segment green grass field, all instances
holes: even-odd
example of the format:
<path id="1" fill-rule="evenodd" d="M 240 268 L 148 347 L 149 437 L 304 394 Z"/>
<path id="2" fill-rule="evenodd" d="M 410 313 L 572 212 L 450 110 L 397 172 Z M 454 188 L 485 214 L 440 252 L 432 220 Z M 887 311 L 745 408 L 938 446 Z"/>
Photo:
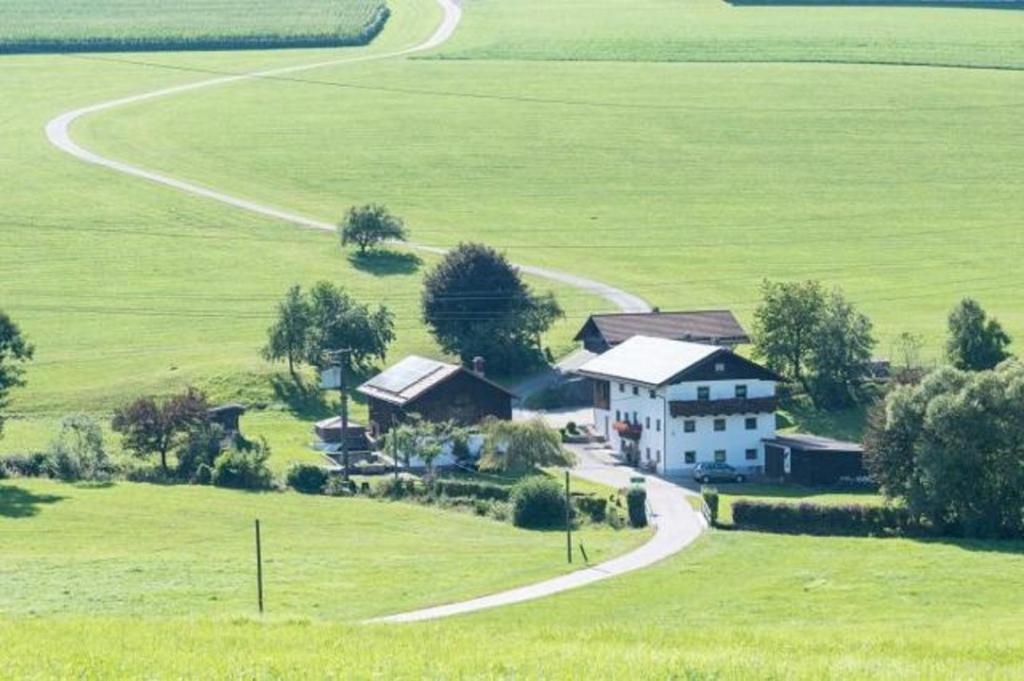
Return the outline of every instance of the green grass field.
<path id="1" fill-rule="evenodd" d="M 262 520 L 266 599 L 274 616 L 348 621 L 481 595 L 568 571 L 563 533 L 521 531 L 507 524 L 466 514 L 401 503 L 351 498 L 313 497 L 290 493 L 247 493 L 204 487 L 167 487 L 126 483 L 104 486 L 71 485 L 42 481 L 19 480 L 0 482 L 0 536 L 5 544 L 0 560 L 0 617 L 91 615 L 236 617 L 255 613 L 253 519 Z M 600 561 L 642 543 L 650 532 L 585 525 L 576 534 L 594 561 Z"/>
<path id="2" fill-rule="evenodd" d="M 1024 78 L 1024 14 L 1015 10 L 885 7 L 741 7 L 713 1 L 473 0 L 452 43 L 427 57 L 320 69 L 285 79 L 244 82 L 136 105 L 85 119 L 74 129 L 76 140 L 109 155 L 321 219 L 336 220 L 349 204 L 380 200 L 407 219 L 415 240 L 440 246 L 474 238 L 501 247 L 519 262 L 548 265 L 616 283 L 666 308 L 730 307 L 749 323 L 761 277 L 814 277 L 841 285 L 876 320 L 883 354 L 900 331 L 920 332 L 937 355 L 948 309 L 963 295 L 974 295 L 1018 337 L 1024 330 L 1024 305 L 1015 276 L 1021 245 Z M 821 538 L 718 531 L 651 569 L 534 603 L 423 626 L 363 627 L 354 622 L 369 615 L 486 592 L 561 571 L 561 536 L 523 533 L 491 520 L 404 504 L 123 484 L 98 488 L 5 480 L 0 518 L 0 677 L 275 678 L 298 676 L 413 678 L 1020 678 L 1024 673 L 1024 548 L 1020 544 Z M 101 415 L 136 394 L 198 384 L 215 397 L 271 404 L 242 421 L 248 435 L 270 437 L 277 469 L 306 457 L 309 422 L 323 409 L 274 390 L 270 368 L 256 354 L 275 301 L 289 285 L 331 277 L 363 299 L 390 304 L 398 314 L 399 338 L 391 355 L 438 352 L 419 322 L 416 304 L 423 269 L 388 273 L 356 268 L 337 250 L 333 235 L 306 232 L 80 163 L 50 147 L 41 132 L 46 120 L 73 107 L 230 73 L 393 51 L 427 36 L 441 15 L 432 0 L 393 0 L 386 30 L 368 47 L 348 50 L 0 57 L 0 175 L 0 302 L 38 347 L 0 451 L 23 451 L 45 445 L 65 413 L 85 410 Z M 252 617 L 251 519 L 265 521 L 270 615 Z M 562 351 L 585 315 L 607 303 L 536 279 L 536 287 L 553 289 L 569 315 L 545 341 Z M 600 530 L 584 540 L 604 556 L 623 551 L 639 535 Z M 794 411 L 792 421 L 855 434 L 857 422 Z"/>
<path id="3" fill-rule="evenodd" d="M 0 30 L 0 53 L 33 52 L 211 49 L 228 48 L 325 46 L 364 44 L 374 37 L 387 17 L 385 3 L 378 0 L 263 0 L 256 2 L 229 1 L 212 3 L 201 0 L 178 0 L 173 3 L 145 0 L 0 0 L 0 14 L 5 18 Z"/>
<path id="4" fill-rule="evenodd" d="M 767 484 L 746 483 L 742 484 L 716 484 L 720 494 L 720 501 L 718 523 L 727 526 L 732 525 L 732 504 L 739 500 L 747 500 L 774 503 L 790 503 L 795 504 L 806 502 L 825 505 L 844 505 L 848 504 L 869 505 L 880 505 L 884 503 L 884 497 L 877 493 L 867 490 L 835 490 L 804 487 L 796 484 Z"/>

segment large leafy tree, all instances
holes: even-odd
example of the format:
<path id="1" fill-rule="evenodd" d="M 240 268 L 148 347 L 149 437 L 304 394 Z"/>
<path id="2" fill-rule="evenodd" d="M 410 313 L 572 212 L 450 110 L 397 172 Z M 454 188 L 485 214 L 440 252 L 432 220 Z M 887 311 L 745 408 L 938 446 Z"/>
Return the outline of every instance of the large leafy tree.
<path id="1" fill-rule="evenodd" d="M 295 285 L 289 289 L 284 300 L 278 306 L 277 321 L 267 330 L 268 340 L 261 354 L 269 361 L 285 359 L 288 364 L 289 373 L 294 377 L 296 364 L 302 361 L 310 334 L 311 318 L 310 306 L 299 285 Z"/>
<path id="2" fill-rule="evenodd" d="M 192 429 L 201 427 L 208 423 L 208 404 L 205 394 L 193 388 L 188 388 L 185 392 L 160 400 L 151 396 L 141 397 L 115 411 L 112 421 L 112 429 L 122 434 L 122 446 L 140 458 L 147 458 L 155 454 L 159 455 L 160 465 L 165 474 L 169 472 L 167 454 L 182 441 Z"/>
<path id="3" fill-rule="evenodd" d="M 26 341 L 19 328 L 8 315 L 0 311 L 0 435 L 2 432 L 4 423 L 2 411 L 9 403 L 9 393 L 11 389 L 24 385 L 24 364 L 33 358 L 34 347 Z"/>
<path id="4" fill-rule="evenodd" d="M 515 422 L 492 419 L 486 421 L 483 428 L 485 436 L 484 449 L 479 463 L 480 469 L 509 472 L 524 472 L 547 466 L 568 466 L 573 464 L 574 458 L 571 453 L 564 449 L 558 432 L 550 428 L 539 417 L 525 422 Z"/>
<path id="5" fill-rule="evenodd" d="M 954 367 L 965 370 L 976 371 L 992 369 L 1011 355 L 1007 350 L 1011 340 L 997 320 L 988 318 L 986 313 L 977 301 L 965 297 L 951 313 L 948 320 L 947 356 Z"/>
<path id="6" fill-rule="evenodd" d="M 407 237 L 407 232 L 402 220 L 390 213 L 385 206 L 375 204 L 370 204 L 359 207 L 351 207 L 338 227 L 341 243 L 344 248 L 351 243 L 356 244 L 361 255 L 385 241 L 405 241 Z"/>
<path id="7" fill-rule="evenodd" d="M 817 281 L 791 282 L 766 282 L 762 284 L 763 301 L 755 313 L 754 338 L 754 355 L 765 360 L 768 366 L 799 383 L 819 406 L 832 408 L 844 406 L 851 401 L 853 386 L 865 375 L 875 343 L 870 320 L 854 308 L 839 289 L 828 291 Z"/>
<path id="8" fill-rule="evenodd" d="M 824 319 L 826 302 L 823 288 L 818 281 L 790 282 L 773 282 L 766 280 L 762 284 L 762 302 L 755 312 L 753 334 L 755 356 L 764 360 L 770 368 L 800 383 L 805 389 L 811 390 L 806 374 L 806 367 L 813 348 L 816 332 Z"/>
<path id="9" fill-rule="evenodd" d="M 322 366 L 327 352 L 335 350 L 347 350 L 341 361 L 346 362 L 348 370 L 365 371 L 375 359 L 385 360 L 388 345 L 395 339 L 393 314 L 383 305 L 372 311 L 367 305 L 358 303 L 346 293 L 344 289 L 329 282 L 321 281 L 314 285 L 309 294 L 310 330 L 307 340 L 305 354 L 306 361 L 315 366 Z"/>
<path id="10" fill-rule="evenodd" d="M 423 318 L 444 350 L 457 355 L 467 364 L 476 356 L 482 356 L 508 374 L 542 362 L 541 336 L 563 312 L 551 294 L 537 295 L 522 281 L 519 271 L 501 254 L 489 247 L 479 244 L 461 244 L 446 255 L 439 265 L 426 276 L 422 300 Z"/>
<path id="11" fill-rule="evenodd" d="M 850 403 L 854 399 L 850 389 L 864 376 L 876 342 L 872 332 L 872 324 L 868 317 L 858 311 L 847 301 L 839 290 L 834 290 L 827 295 L 821 320 L 814 336 L 808 364 L 812 377 L 811 382 L 815 404 L 827 407 L 841 407 Z"/>
<path id="12" fill-rule="evenodd" d="M 885 495 L 904 501 L 911 512 L 943 531 L 978 536 L 1024 536 L 1024 365 L 1009 361 L 995 370 L 971 373 L 945 367 L 930 374 L 917 385 L 902 385 L 888 395 L 883 406 L 873 414 L 866 437 L 866 463 Z"/>

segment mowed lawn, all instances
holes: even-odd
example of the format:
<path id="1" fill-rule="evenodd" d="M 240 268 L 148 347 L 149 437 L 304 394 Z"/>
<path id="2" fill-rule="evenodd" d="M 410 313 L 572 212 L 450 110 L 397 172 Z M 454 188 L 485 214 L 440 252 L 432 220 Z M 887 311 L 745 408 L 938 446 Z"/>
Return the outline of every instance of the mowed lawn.
<path id="1" fill-rule="evenodd" d="M 64 675 L 72 670 L 78 678 L 168 678 L 201 674 L 214 678 L 313 676 L 413 678 L 697 678 L 876 679 L 1019 678 L 1024 672 L 1024 641 L 1019 624 L 1024 601 L 1024 557 L 1020 544 L 920 543 L 902 540 L 809 538 L 716 531 L 682 554 L 651 569 L 543 600 L 435 623 L 365 627 L 281 617 L 112 618 L 101 614 L 0 620 L 6 654 L 0 668 L 8 674 Z M 382 577 L 363 596 L 386 583 Z"/>
<path id="2" fill-rule="evenodd" d="M 5 18 L 0 30 L 0 52 L 45 52 L 74 50 L 193 49 L 256 46 L 288 46 L 346 44 L 363 44 L 376 33 L 386 16 L 385 3 L 380 0 L 268 0 L 249 1 L 230 0 L 213 3 L 202 0 L 178 0 L 171 2 L 150 0 L 0 0 L 0 14 Z"/>
<path id="3" fill-rule="evenodd" d="M 737 40 L 752 37 L 749 59 L 764 63 L 700 63 L 695 28 L 678 28 L 689 52 L 622 48 L 608 17 L 633 17 L 633 6 L 578 2 L 538 10 L 539 3 L 474 3 L 453 44 L 439 54 L 448 58 L 332 66 L 286 79 L 241 83 L 131 107 L 84 120 L 75 131 L 81 141 L 119 157 L 320 217 L 332 217 L 340 194 L 346 203 L 373 196 L 410 218 L 418 240 L 442 245 L 475 238 L 503 248 L 517 261 L 546 264 L 614 282 L 666 308 L 732 308 L 748 324 L 762 279 L 813 277 L 840 286 L 876 321 L 881 355 L 890 354 L 892 340 L 904 330 L 924 335 L 931 358 L 938 355 L 949 309 L 965 294 L 979 298 L 1015 335 L 1024 330 L 1019 288 L 1013 285 L 1015 260 L 1023 245 L 1015 216 L 1022 213 L 1024 74 L 1010 63 L 1024 55 L 1019 31 L 1024 13 L 948 9 L 812 8 L 735 8 L 706 1 L 656 4 L 662 20 L 657 36 L 677 27 L 729 25 Z M 799 52 L 803 44 L 792 35 L 807 17 L 810 27 L 827 20 L 835 33 L 873 33 L 885 44 L 900 42 L 889 35 L 890 21 L 934 53 L 928 60 L 966 65 L 978 31 L 990 27 L 993 47 L 1011 70 L 788 62 L 767 47 L 758 52 L 756 36 L 770 34 Z M 764 27 L 765 15 L 787 17 L 789 30 L 773 34 Z M 708 46 L 706 60 L 733 59 Z M 808 61 L 854 59 L 839 52 Z M 227 117 L 231 126 L 210 126 L 207 122 Z"/>
<path id="4" fill-rule="evenodd" d="M 351 620 L 468 598 L 535 581 L 574 569 L 566 563 L 564 533 L 520 530 L 495 520 L 403 503 L 282 493 L 249 493 L 202 487 L 118 483 L 111 486 L 70 485 L 36 480 L 0 481 L 0 533 L 5 547 L 0 557 L 0 617 L 113 615 L 139 617 L 187 616 L 232 617 L 256 613 L 254 519 L 261 519 L 267 611 L 276 617 Z M 597 563 L 645 542 L 650 532 L 585 525 L 575 536 Z"/>
<path id="5" fill-rule="evenodd" d="M 196 198 L 80 162 L 50 146 L 43 133 L 45 123 L 60 112 L 99 101 L 208 77 L 191 69 L 242 71 L 392 50 L 418 40 L 435 26 L 441 14 L 432 1 L 392 3 L 399 12 L 372 47 L 344 50 L 165 54 L 131 57 L 182 68 L 176 71 L 142 68 L 111 57 L 49 56 L 0 56 L 0 89 L 8 96 L 0 124 L 0 171 L 5 179 L 0 220 L 0 308 L 10 314 L 36 348 L 35 360 L 28 366 L 27 387 L 15 391 L 0 452 L 21 452 L 42 447 L 56 432 L 62 416 L 84 410 L 105 419 L 114 407 L 142 393 L 172 391 L 191 384 L 206 389 L 215 400 L 240 399 L 250 404 L 281 402 L 294 412 L 276 412 L 253 426 L 253 434 L 266 434 L 276 451 L 292 451 L 297 459 L 308 439 L 308 420 L 318 415 L 274 388 L 270 380 L 287 372 L 263 361 L 258 355 L 277 303 L 289 286 L 326 279 L 342 284 L 356 298 L 371 305 L 385 304 L 395 313 L 397 339 L 388 356 L 390 362 L 412 352 L 439 356 L 439 351 L 420 321 L 419 298 L 423 273 L 438 260 L 425 255 L 419 267 L 359 266 L 341 252 L 334 234 L 309 231 Z M 579 316 L 592 309 L 608 309 L 605 301 L 547 281 L 530 278 L 537 290 L 553 290 L 569 314 L 544 340 L 556 355 L 570 347 Z M 375 191 L 355 198 L 336 188 L 331 219 L 339 219 L 349 204 L 379 199 Z M 226 133 L 234 123 L 228 116 L 206 123 Z M 355 418 L 363 417 L 362 406 L 353 404 Z"/>

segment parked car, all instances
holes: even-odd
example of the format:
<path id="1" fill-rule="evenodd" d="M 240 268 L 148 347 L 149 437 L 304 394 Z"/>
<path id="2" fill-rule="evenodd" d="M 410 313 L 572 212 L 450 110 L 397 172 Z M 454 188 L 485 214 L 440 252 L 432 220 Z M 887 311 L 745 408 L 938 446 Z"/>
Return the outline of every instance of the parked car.
<path id="1" fill-rule="evenodd" d="M 701 483 L 718 482 L 745 482 L 745 476 L 732 466 L 726 463 L 712 462 L 702 462 L 694 466 L 692 473 L 694 480 Z"/>

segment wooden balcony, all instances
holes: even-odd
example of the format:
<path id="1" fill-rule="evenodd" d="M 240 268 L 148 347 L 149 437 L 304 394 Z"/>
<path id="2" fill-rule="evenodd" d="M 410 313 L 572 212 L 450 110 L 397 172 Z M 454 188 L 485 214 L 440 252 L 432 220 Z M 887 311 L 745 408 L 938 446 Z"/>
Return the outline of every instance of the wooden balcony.
<path id="1" fill-rule="evenodd" d="M 779 401 L 776 396 L 757 398 L 738 398 L 711 400 L 682 400 L 670 401 L 669 408 L 672 417 L 724 416 L 743 414 L 773 413 L 778 409 Z"/>

